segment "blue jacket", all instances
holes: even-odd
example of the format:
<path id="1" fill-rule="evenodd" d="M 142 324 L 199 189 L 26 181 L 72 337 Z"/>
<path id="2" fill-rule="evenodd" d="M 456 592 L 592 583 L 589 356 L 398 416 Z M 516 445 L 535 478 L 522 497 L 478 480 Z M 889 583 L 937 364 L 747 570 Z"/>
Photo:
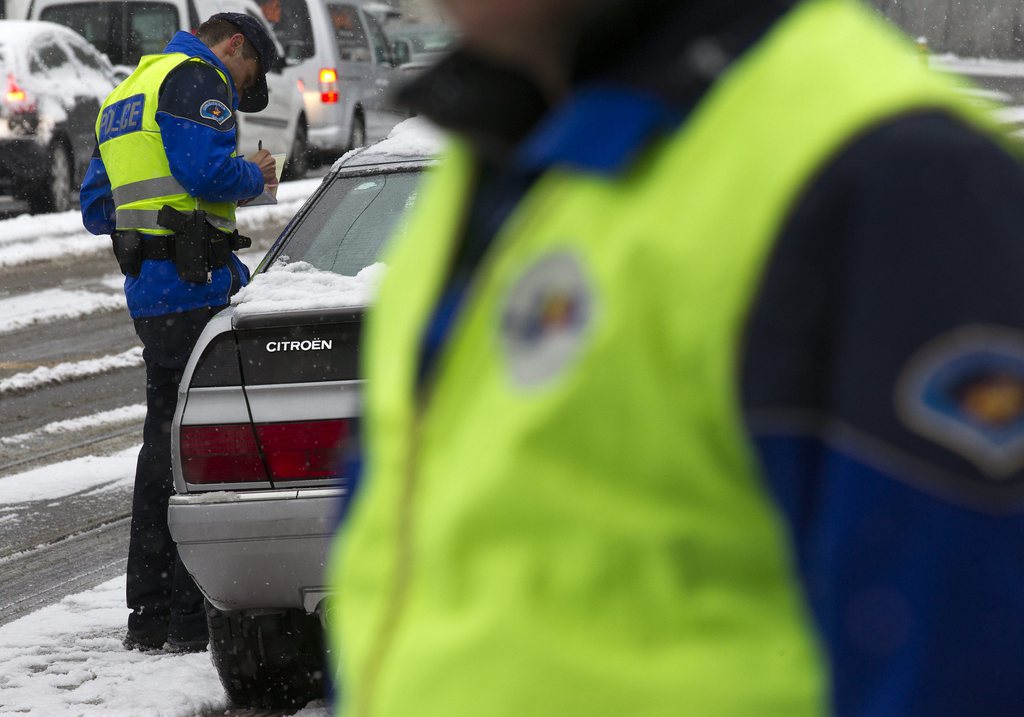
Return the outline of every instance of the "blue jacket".
<path id="1" fill-rule="evenodd" d="M 263 190 L 263 176 L 255 164 L 231 155 L 236 149 L 236 123 L 234 114 L 237 110 L 239 97 L 228 70 L 210 48 L 189 33 L 179 31 L 166 46 L 164 53 L 182 53 L 199 58 L 222 71 L 228 79 L 230 98 L 226 94 L 224 80 L 211 67 L 187 62 L 168 75 L 160 92 L 157 119 L 172 174 L 191 195 L 212 201 L 235 201 L 259 195 Z M 180 279 L 171 260 L 146 260 L 138 277 L 126 276 L 125 289 L 129 310 L 132 318 L 143 318 L 227 304 L 231 295 L 248 282 L 249 270 L 233 255 L 229 263 L 213 272 L 211 284 L 193 284 Z M 97 145 L 80 192 L 81 210 L 85 227 L 93 234 L 109 234 L 115 230 L 115 210 L 110 182 Z M 232 112 L 227 120 L 202 117 L 201 106 L 210 99 L 230 101 Z"/>
<path id="2" fill-rule="evenodd" d="M 858 717 L 1017 716 L 1024 701 L 1024 574 L 1020 569 L 1024 536 L 1024 400 L 1024 285 L 1020 278 L 1024 257 L 1024 169 L 1007 151 L 948 115 L 922 112 L 894 118 L 844 146 L 793 205 L 766 266 L 741 342 L 736 389 L 752 447 L 792 542 L 794 570 L 816 624 L 832 680 L 831 714 Z M 649 4 L 620 2 L 634 17 L 615 15 L 599 45 L 581 45 L 576 91 L 553 109 L 527 80 L 459 50 L 404 89 L 405 98 L 420 114 L 475 141 L 481 161 L 458 252 L 421 346 L 421 380 L 425 387 L 476 275 L 501 229 L 543 173 L 565 167 L 599 178 L 627 174 L 702 101 L 711 83 L 705 70 L 687 59 L 696 42 L 725 37 L 733 57 L 756 43 L 793 0 L 696 0 L 666 4 L 653 18 Z"/>

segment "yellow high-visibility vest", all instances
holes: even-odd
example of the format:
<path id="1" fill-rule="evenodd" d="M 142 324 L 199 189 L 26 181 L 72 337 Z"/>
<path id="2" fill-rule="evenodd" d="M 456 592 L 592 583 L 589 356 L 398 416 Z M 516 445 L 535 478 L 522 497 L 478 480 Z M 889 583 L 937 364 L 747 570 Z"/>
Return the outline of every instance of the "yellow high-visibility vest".
<path id="1" fill-rule="evenodd" d="M 96 133 L 99 140 L 99 150 L 111 184 L 116 210 L 117 229 L 133 229 L 152 234 L 170 234 L 171 230 L 160 226 L 156 218 L 161 207 L 168 205 L 184 213 L 199 209 L 207 211 L 209 221 L 220 230 L 231 233 L 235 228 L 235 202 L 213 202 L 191 197 L 172 175 L 156 116 L 160 88 L 169 73 L 184 62 L 204 62 L 199 58 L 192 58 L 182 52 L 143 56 L 136 70 L 107 97 L 97 118 Z M 229 80 L 220 69 L 214 67 L 227 85 Z"/>
<path id="2" fill-rule="evenodd" d="M 467 208 L 474 164 L 469 147 L 457 142 L 427 181 L 406 235 L 396 239 L 384 261 L 390 266 L 365 330 L 367 473 L 334 552 L 329 573 L 339 620 L 329 628 L 341 675 L 341 714 L 352 717 L 799 716 L 825 714 L 829 707 L 829 675 L 779 510 L 763 482 L 740 413 L 737 371 L 743 325 L 774 242 L 806 187 L 853 139 L 898 115 L 937 108 L 989 129 L 987 121 L 956 92 L 953 81 L 928 72 L 909 43 L 852 0 L 811 0 L 796 7 L 724 74 L 674 136 L 659 141 L 620 176 L 608 177 L 555 167 L 538 180 L 495 238 L 440 356 L 430 389 L 418 394 L 417 368 L 422 338 L 448 273 Z"/>

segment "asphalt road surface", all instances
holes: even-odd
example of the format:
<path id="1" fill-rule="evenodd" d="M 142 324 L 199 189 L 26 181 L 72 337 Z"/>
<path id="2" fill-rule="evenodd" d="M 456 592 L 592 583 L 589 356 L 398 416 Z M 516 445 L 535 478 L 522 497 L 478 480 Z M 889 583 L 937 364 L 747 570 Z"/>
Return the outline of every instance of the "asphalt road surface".
<path id="1" fill-rule="evenodd" d="M 130 487 L 99 491 L 92 489 L 60 500 L 43 500 L 0 507 L 0 625 L 71 594 L 88 589 L 122 573 L 127 549 Z M 0 483 L 5 476 L 87 455 L 109 455 L 141 443 L 141 420 L 136 418 L 57 433 L 39 431 L 47 425 L 145 402 L 145 375 L 140 365 L 50 385 L 0 390 Z M 48 321 L 0 333 L 0 382 L 43 366 L 51 367 L 121 354 L 140 345 L 125 308 L 90 313 L 77 318 Z M 49 289 L 87 290 L 106 285 L 106 292 L 118 269 L 111 253 L 104 252 L 87 257 L 34 262 L 0 269 L 0 299 L 16 298 Z M 256 253 L 263 254 L 284 226 L 281 222 L 250 232 Z"/>

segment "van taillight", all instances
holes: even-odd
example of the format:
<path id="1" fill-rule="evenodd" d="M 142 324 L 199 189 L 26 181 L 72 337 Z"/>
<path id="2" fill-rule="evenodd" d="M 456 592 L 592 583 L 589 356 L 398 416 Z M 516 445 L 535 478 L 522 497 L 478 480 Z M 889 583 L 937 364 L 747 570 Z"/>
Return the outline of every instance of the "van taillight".
<path id="1" fill-rule="evenodd" d="M 350 435 L 350 425 L 347 419 L 256 425 L 256 434 L 273 481 L 289 481 L 336 478 L 342 477 L 341 456 Z"/>
<path id="2" fill-rule="evenodd" d="M 180 443 L 183 476 L 186 482 L 193 484 L 206 484 L 268 481 L 267 476 L 251 424 L 227 424 L 229 425 L 181 426 Z"/>
<path id="3" fill-rule="evenodd" d="M 337 71 L 333 68 L 322 68 L 319 73 L 319 83 L 322 103 L 328 104 L 333 103 L 339 102 L 338 81 Z"/>

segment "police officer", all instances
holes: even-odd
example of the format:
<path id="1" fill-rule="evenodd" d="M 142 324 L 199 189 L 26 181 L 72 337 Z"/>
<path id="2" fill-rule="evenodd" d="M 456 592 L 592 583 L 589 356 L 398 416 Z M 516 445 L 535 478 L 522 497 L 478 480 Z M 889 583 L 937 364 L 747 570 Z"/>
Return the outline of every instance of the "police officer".
<path id="1" fill-rule="evenodd" d="M 147 414 L 134 491 L 126 596 L 130 612 L 124 644 L 129 649 L 159 649 L 165 644 L 173 651 L 204 650 L 208 642 L 203 597 L 181 563 L 168 531 L 166 516 L 172 485 L 169 435 L 178 384 L 187 359 L 206 322 L 248 281 L 249 271 L 232 252 L 248 243 L 235 229 L 235 208 L 238 201 L 257 196 L 276 178 L 273 157 L 264 149 L 248 160 L 236 156 L 236 111 L 259 112 L 269 103 L 265 74 L 277 61 L 274 43 L 255 19 L 240 13 L 218 13 L 201 25 L 195 35 L 179 31 L 161 54 L 142 57 L 137 69 L 112 92 L 103 105 L 97 123 L 97 147 L 80 194 L 85 228 L 96 234 L 111 234 L 117 259 L 124 273 L 128 307 L 142 342 L 147 373 Z"/>
<path id="2" fill-rule="evenodd" d="M 842 0 L 445 0 L 464 32 L 464 46 L 420 78 L 405 94 L 420 113 L 451 130 L 456 139 L 423 190 L 409 229 L 384 258 L 390 267 L 365 330 L 367 469 L 331 568 L 339 617 L 331 634 L 342 660 L 341 713 L 349 717 L 472 715 L 856 715 L 1016 715 L 1024 702 L 1024 241 L 1024 171 L 985 113 L 968 102 L 952 80 L 930 74 L 911 45 L 860 3 Z"/>

